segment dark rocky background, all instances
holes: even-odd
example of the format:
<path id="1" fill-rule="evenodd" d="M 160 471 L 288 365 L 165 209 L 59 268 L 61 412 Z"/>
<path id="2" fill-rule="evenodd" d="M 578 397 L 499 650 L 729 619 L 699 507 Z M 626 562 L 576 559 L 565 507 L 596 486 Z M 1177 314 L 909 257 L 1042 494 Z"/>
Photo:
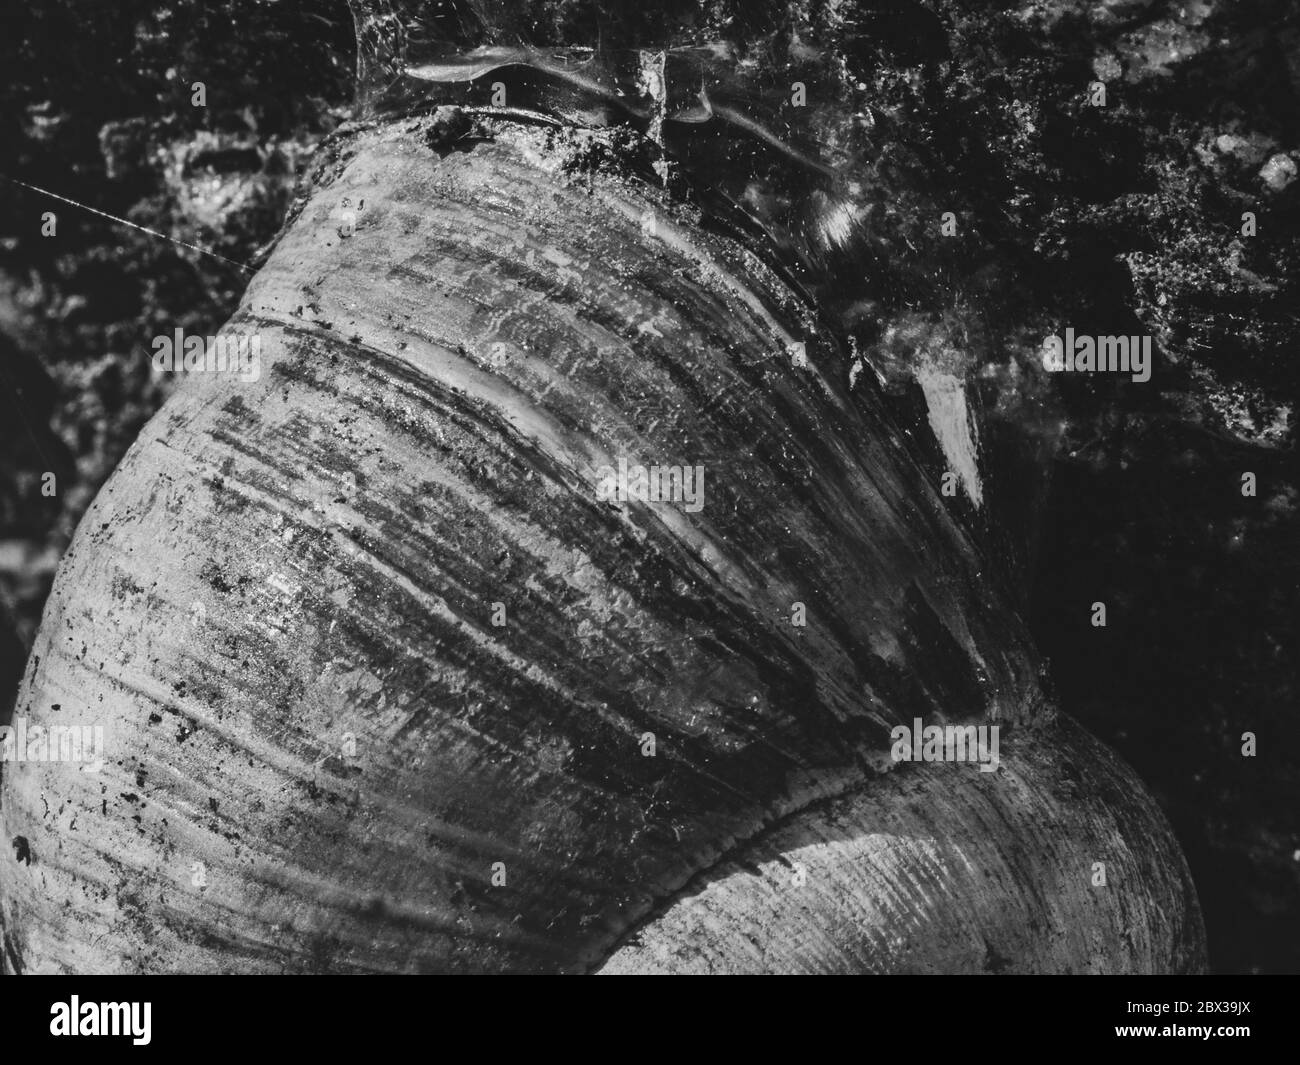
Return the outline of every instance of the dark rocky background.
<path id="1" fill-rule="evenodd" d="M 539 0 L 517 3 L 509 31 L 538 44 L 569 40 L 730 39 L 742 49 L 772 48 L 796 24 L 825 44 L 848 109 L 871 108 L 870 178 L 882 192 L 875 258 L 892 279 L 876 293 L 858 336 L 882 366 L 918 334 L 962 320 L 994 462 L 1007 458 L 996 504 L 1034 547 L 1006 553 L 1031 592 L 1025 601 L 1064 707 L 1124 755 L 1153 789 L 1183 842 L 1204 906 L 1214 969 L 1224 972 L 1300 971 L 1300 721 L 1295 650 L 1300 592 L 1300 472 L 1294 447 L 1300 340 L 1300 10 L 1289 0 L 1041 0 L 1037 2 L 738 0 L 605 1 Z M 39 0 L 1 15 L 0 172 L 248 264 L 275 234 L 313 148 L 347 117 L 356 60 L 352 16 L 343 0 L 219 0 L 75 5 L 69 0 Z M 58 560 L 88 502 L 164 395 L 149 366 L 149 338 L 163 331 L 214 332 L 233 308 L 248 275 L 235 267 L 0 180 L 0 684 L 11 694 Z M 1028 382 L 1002 349 L 1047 321 L 1106 323 L 1095 331 L 1151 332 L 1159 347 L 1151 385 L 1093 378 Z M 479 40 L 485 4 L 429 0 L 423 31 L 431 38 Z M 964 239 L 946 247 L 929 237 L 933 208 L 961 213 Z M 1086 84 L 1100 77 L 1109 89 L 1106 108 L 1084 106 Z M 1045 489 L 1015 487 L 1030 465 L 1050 470 Z M 900 418 L 915 412 L 915 388 L 896 386 Z M 1108 603 L 1108 628 L 1089 626 L 1092 602 Z M 41 237 L 41 212 L 57 212 L 58 236 Z M 1241 757 L 1241 732 L 1258 735 L 1258 757 Z M 981 309 L 977 326 L 958 313 L 973 292 Z M 1242 211 L 1257 213 L 1258 236 L 1240 235 Z M 206 82 L 208 106 L 190 106 L 193 81 Z M 1257 497 L 1240 495 L 1244 471 L 1257 474 Z M 42 496 L 42 474 L 55 473 L 57 494 Z"/>

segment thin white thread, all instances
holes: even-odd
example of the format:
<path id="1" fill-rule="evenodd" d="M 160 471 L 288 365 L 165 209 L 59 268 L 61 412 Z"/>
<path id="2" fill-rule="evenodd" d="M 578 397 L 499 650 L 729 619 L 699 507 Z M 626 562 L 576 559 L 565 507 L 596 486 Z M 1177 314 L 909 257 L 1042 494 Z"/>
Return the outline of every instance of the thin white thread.
<path id="1" fill-rule="evenodd" d="M 249 273 L 256 272 L 253 268 L 223 256 L 209 249 L 183 241 L 73 200 L 32 184 L 0 174 L 7 181 L 113 221 L 206 255 L 213 257 Z"/>

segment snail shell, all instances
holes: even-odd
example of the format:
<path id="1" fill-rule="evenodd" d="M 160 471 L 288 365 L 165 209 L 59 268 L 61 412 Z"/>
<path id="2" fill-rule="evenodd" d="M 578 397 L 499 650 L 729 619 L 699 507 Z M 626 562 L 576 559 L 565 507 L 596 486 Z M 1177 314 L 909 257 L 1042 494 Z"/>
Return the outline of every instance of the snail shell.
<path id="1" fill-rule="evenodd" d="M 57 579 L 16 706 L 32 723 L 102 723 L 108 762 L 98 774 L 50 761 L 6 765 L 0 802 L 5 837 L 27 843 L 0 856 L 5 965 L 27 972 L 593 970 L 1194 970 L 1204 950 L 1195 898 L 1170 831 L 1129 770 L 1051 710 L 1038 687 L 1039 664 L 1018 615 L 862 378 L 850 389 L 847 362 L 810 307 L 753 253 L 650 182 L 597 165 L 609 138 L 498 124 L 463 149 L 434 154 L 411 122 L 362 129 L 331 160 L 225 330 L 260 338 L 261 375 L 191 374 L 141 435 L 82 523 Z M 890 728 L 919 719 L 1002 727 L 1002 768 L 891 761 Z M 620 463 L 704 468 L 704 506 L 598 499 L 601 478 Z"/>

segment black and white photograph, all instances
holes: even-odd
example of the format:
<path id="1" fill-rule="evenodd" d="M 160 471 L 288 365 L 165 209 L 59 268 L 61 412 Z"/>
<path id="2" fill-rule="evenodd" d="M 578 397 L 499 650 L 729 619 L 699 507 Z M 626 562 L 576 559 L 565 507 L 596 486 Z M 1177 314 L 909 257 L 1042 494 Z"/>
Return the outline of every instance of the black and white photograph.
<path id="1" fill-rule="evenodd" d="M 1266 1033 L 1251 978 L 1300 973 L 1300 14 L 1293 0 L 9 0 L 0 19 L 0 973 L 50 976 L 30 1038 L 163 1046 L 164 991 L 138 977 L 434 975 L 1140 975 L 1108 1004 L 1059 1015 L 1111 1044 L 1205 1041 L 1227 1056 Z"/>

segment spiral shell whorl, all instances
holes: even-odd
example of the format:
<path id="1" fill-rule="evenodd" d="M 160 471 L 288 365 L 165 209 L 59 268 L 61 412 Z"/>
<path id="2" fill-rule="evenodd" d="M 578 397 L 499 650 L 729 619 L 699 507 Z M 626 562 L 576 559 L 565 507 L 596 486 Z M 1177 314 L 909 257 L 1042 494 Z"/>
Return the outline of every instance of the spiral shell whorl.
<path id="1" fill-rule="evenodd" d="M 894 722 L 1034 721 L 1037 665 L 1014 612 L 862 383 L 850 391 L 846 368 L 803 304 L 755 257 L 635 178 L 567 172 L 575 154 L 537 131 L 498 126 L 492 139 L 434 158 L 416 123 L 361 132 L 285 233 L 226 330 L 260 335 L 265 366 L 260 381 L 195 374 L 152 421 L 85 519 L 59 575 L 17 707 L 36 721 L 100 714 L 112 762 L 97 776 L 52 763 L 6 772 L 0 809 L 5 833 L 39 840 L 26 867 L 4 854 L 2 916 L 13 954 L 27 971 L 382 971 L 595 968 L 635 924 L 738 845 L 809 805 L 882 785 Z M 618 462 L 704 466 L 706 505 L 696 514 L 670 503 L 598 502 L 598 470 Z M 790 342 L 806 343 L 807 367 L 792 364 Z M 791 625 L 793 603 L 806 604 L 807 627 Z M 949 764 L 929 774 L 977 772 Z"/>

